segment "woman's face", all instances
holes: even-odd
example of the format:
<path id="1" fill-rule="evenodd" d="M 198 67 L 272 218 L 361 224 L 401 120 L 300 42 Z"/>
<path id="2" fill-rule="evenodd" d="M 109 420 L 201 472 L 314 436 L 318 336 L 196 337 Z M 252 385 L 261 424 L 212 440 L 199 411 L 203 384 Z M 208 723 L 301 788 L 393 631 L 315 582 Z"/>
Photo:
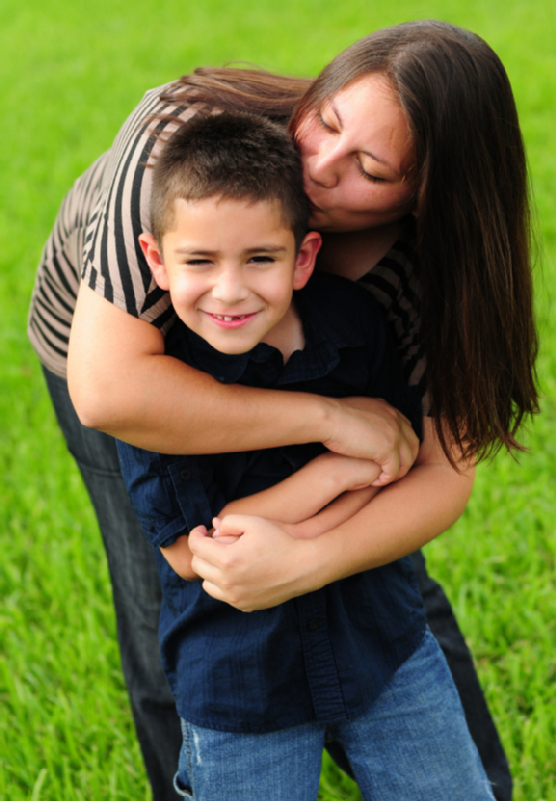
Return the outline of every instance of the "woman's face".
<path id="1" fill-rule="evenodd" d="M 296 138 L 302 157 L 305 190 L 311 204 L 310 226 L 322 231 L 353 231 L 392 223 L 415 208 L 415 187 L 412 178 L 413 155 L 410 131 L 405 117 L 387 79 L 379 74 L 370 74 L 350 84 L 308 115 L 298 126 Z"/>

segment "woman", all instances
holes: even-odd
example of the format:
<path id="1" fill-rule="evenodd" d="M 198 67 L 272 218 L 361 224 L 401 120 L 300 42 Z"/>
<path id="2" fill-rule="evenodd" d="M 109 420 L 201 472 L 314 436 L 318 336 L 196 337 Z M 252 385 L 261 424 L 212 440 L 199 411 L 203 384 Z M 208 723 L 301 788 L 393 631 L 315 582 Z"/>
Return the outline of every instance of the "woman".
<path id="1" fill-rule="evenodd" d="M 68 373 L 72 397 L 82 422 L 145 448 L 169 452 L 229 451 L 321 440 L 332 450 L 374 459 L 383 466 L 382 484 L 403 477 L 350 521 L 349 537 L 340 529 L 309 542 L 293 539 L 277 528 L 273 548 L 247 520 L 233 560 L 224 561 L 214 541 L 191 536 L 195 567 L 211 594 L 245 610 L 268 607 L 331 581 L 408 554 L 450 526 L 462 512 L 471 491 L 474 460 L 501 447 L 519 447 L 514 437 L 521 420 L 538 408 L 532 368 L 536 347 L 531 308 L 527 190 L 524 152 L 511 90 L 501 62 L 478 36 L 442 23 L 418 21 L 378 32 L 355 44 L 330 64 L 314 83 L 238 70 L 204 70 L 146 95 L 107 153 L 81 178 L 65 201 L 39 271 L 31 312 L 30 335 L 44 366 L 59 418 L 95 503 L 106 545 L 114 590 L 124 669 L 155 798 L 171 797 L 168 782 L 175 754 L 155 748 L 172 722 L 160 713 L 162 703 L 145 632 L 156 629 L 156 598 L 146 589 L 151 569 L 150 557 L 123 501 L 110 438 L 79 426 L 64 384 L 69 323 L 73 321 Z M 426 360 L 425 439 L 414 469 L 405 476 L 417 448 L 404 419 L 378 401 L 333 402 L 321 398 L 215 386 L 210 378 L 164 356 L 164 333 L 173 316 L 166 297 L 154 284 L 138 250 L 137 234 L 148 227 L 149 171 L 144 169 L 160 132 L 173 130 L 177 121 L 214 107 L 253 110 L 290 125 L 302 154 L 313 225 L 325 235 L 321 267 L 360 281 L 383 303 L 397 341 L 409 384 L 424 397 Z M 468 704 L 466 711 L 474 738 L 486 740 L 481 754 L 498 798 L 510 798 L 511 784 L 502 751 L 489 718 L 479 720 L 482 700 Z M 450 607 L 421 564 L 420 577 L 431 625 L 443 628 Z M 455 678 L 471 661 L 457 629 L 442 633 Z M 474 675 L 460 690 L 461 697 L 479 690 Z M 81 266 L 83 279 L 74 309 Z M 159 711 L 149 716 L 154 698 Z"/>

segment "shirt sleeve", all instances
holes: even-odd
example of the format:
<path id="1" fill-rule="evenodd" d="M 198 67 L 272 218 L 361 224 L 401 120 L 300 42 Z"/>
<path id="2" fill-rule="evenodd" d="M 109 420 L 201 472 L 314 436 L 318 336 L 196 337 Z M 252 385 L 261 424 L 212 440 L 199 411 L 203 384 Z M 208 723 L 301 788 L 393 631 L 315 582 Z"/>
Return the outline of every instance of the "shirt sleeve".
<path id="1" fill-rule="evenodd" d="M 122 473 L 131 502 L 146 537 L 155 549 L 171 545 L 180 537 L 199 525 L 211 526 L 213 517 L 221 499 L 215 496 L 218 488 L 210 481 L 208 494 L 205 488 L 209 477 L 206 473 L 210 465 L 205 465 L 203 460 L 193 456 L 176 456 L 153 453 L 117 440 L 117 445 Z"/>
<path id="2" fill-rule="evenodd" d="M 164 86 L 149 91 L 124 124 L 110 149 L 97 202 L 90 218 L 84 246 L 82 280 L 92 289 L 120 308 L 136 317 L 152 323 L 165 331 L 174 318 L 168 293 L 158 289 L 138 243 L 139 234 L 150 229 L 150 215 L 149 208 L 153 173 L 150 168 L 163 142 L 179 126 L 171 117 L 184 121 L 194 116 L 200 108 L 194 105 L 187 106 L 161 102 L 160 93 L 170 87 Z"/>

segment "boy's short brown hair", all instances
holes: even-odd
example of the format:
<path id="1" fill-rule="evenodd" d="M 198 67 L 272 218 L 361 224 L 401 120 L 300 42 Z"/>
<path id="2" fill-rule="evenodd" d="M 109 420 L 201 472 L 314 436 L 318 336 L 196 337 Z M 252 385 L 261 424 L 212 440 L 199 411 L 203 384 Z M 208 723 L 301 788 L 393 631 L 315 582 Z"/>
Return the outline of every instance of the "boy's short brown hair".
<path id="1" fill-rule="evenodd" d="M 175 199 L 200 200 L 212 197 L 252 201 L 278 201 L 284 226 L 292 230 L 297 249 L 307 231 L 309 207 L 304 193 L 300 158 L 293 140 L 286 130 L 262 117 L 242 112 L 224 112 L 208 116 L 198 115 L 178 129 L 168 140 L 154 166 L 151 202 L 151 233 L 160 244 L 163 234 L 173 225 L 174 203 Z"/>

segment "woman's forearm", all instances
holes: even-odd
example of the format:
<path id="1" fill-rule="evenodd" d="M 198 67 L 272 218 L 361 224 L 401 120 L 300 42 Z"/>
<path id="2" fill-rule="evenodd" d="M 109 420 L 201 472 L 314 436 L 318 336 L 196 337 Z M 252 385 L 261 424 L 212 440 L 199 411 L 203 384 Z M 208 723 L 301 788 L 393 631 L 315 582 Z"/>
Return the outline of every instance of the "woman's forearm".
<path id="1" fill-rule="evenodd" d="M 322 584 L 389 563 L 420 548 L 454 524 L 462 513 L 471 494 L 473 480 L 471 475 L 460 476 L 436 465 L 417 465 L 404 479 L 382 490 L 374 500 L 346 523 L 319 536 L 316 571 L 321 573 Z"/>
<path id="2" fill-rule="evenodd" d="M 84 285 L 80 290 L 72 331 L 68 363 L 68 382 L 72 399 L 82 422 L 145 449 L 169 453 L 204 453 L 249 450 L 316 441 L 326 428 L 326 402 L 317 396 L 261 390 L 233 385 L 223 385 L 207 374 L 195 370 L 176 359 L 164 355 L 164 339 L 157 328 L 124 312 Z M 286 402 L 284 394 L 294 396 Z"/>
<path id="3" fill-rule="evenodd" d="M 323 442 L 330 450 L 375 461 L 382 466 L 384 483 L 400 474 L 404 474 L 413 463 L 417 444 L 415 436 L 406 420 L 384 401 L 368 399 L 347 399 L 340 401 L 302 393 L 254 389 L 242 386 L 221 384 L 205 373 L 199 372 L 164 354 L 164 339 L 155 327 L 124 312 L 87 287 L 81 286 L 72 328 L 68 364 L 68 382 L 71 396 L 83 425 L 97 428 L 144 449 L 168 453 L 206 453 L 254 450 L 310 442 Z"/>

